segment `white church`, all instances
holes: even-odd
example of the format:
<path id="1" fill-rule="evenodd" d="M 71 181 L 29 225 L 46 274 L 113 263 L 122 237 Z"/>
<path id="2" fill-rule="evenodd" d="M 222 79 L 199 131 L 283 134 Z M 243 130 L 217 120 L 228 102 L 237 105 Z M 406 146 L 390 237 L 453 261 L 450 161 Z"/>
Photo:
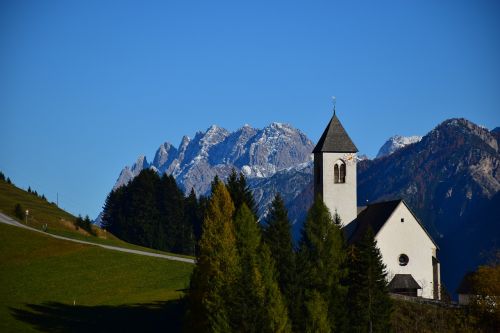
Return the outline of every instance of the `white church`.
<path id="1" fill-rule="evenodd" d="M 342 220 L 344 233 L 349 244 L 355 242 L 364 234 L 368 227 L 372 228 L 387 271 L 388 286 L 391 292 L 404 295 L 432 299 L 440 299 L 440 264 L 437 258 L 438 247 L 428 232 L 403 200 L 388 201 L 370 204 L 365 207 L 357 207 L 357 183 L 356 154 L 358 150 L 341 124 L 334 110 L 334 114 L 313 151 L 314 157 L 314 189 L 315 195 L 320 194 L 331 213 L 337 212 Z"/>

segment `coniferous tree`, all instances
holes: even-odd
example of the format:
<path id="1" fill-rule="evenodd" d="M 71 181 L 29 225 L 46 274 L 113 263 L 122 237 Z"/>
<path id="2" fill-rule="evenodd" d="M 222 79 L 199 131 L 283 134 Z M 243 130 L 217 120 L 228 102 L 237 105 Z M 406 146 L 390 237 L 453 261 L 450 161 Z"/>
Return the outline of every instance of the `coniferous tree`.
<path id="1" fill-rule="evenodd" d="M 281 196 L 277 194 L 274 199 L 263 230 L 263 240 L 269 248 L 273 259 L 276 264 L 278 280 L 280 288 L 286 300 L 289 305 L 295 294 L 295 256 L 290 228 L 290 224 L 287 211 Z"/>
<path id="2" fill-rule="evenodd" d="M 0 180 L 5 181 L 5 176 L 1 171 L 0 174 Z"/>
<path id="3" fill-rule="evenodd" d="M 345 301 L 346 288 L 340 284 L 347 274 L 345 265 L 346 257 L 345 243 L 339 226 L 335 225 L 328 209 L 318 196 L 309 210 L 302 232 L 302 236 L 297 257 L 298 277 L 301 288 L 295 299 L 296 304 L 292 306 L 294 310 L 295 328 L 300 331 L 306 331 L 318 327 L 329 328 L 333 330 L 342 330 L 344 326 L 343 319 L 345 315 Z M 328 326 L 322 325 L 323 316 L 316 317 L 308 308 L 323 308 L 322 303 L 327 303 Z"/>
<path id="4" fill-rule="evenodd" d="M 189 226 L 192 229 L 193 239 L 194 237 L 192 246 L 195 246 L 197 241 L 199 241 L 201 234 L 202 223 L 203 217 L 203 213 L 200 205 L 201 197 L 199 202 L 193 189 L 191 189 L 190 193 L 185 199 L 185 217 Z"/>
<path id="5" fill-rule="evenodd" d="M 164 174 L 160 180 L 157 193 L 158 207 L 160 215 L 158 220 L 155 224 L 155 228 L 159 236 L 155 238 L 159 246 L 172 251 L 182 253 L 193 253 L 194 240 L 192 227 L 185 216 L 185 207 L 184 209 L 185 200 L 184 195 L 177 185 L 175 180 L 172 175 L 168 175 Z"/>
<path id="6" fill-rule="evenodd" d="M 235 221 L 237 245 L 240 260 L 241 268 L 236 289 L 237 298 L 233 310 L 234 327 L 243 332 L 290 332 L 290 327 L 286 305 L 283 299 L 277 283 L 274 265 L 270 252 L 266 244 L 261 242 L 261 231 L 255 220 L 254 215 L 244 202 L 236 214 Z"/>
<path id="7" fill-rule="evenodd" d="M 235 205 L 236 210 L 240 208 L 244 202 L 250 210 L 251 210 L 257 220 L 258 215 L 255 202 L 252 191 L 248 187 L 245 176 L 240 171 L 239 176 L 233 167 L 231 174 L 228 178 L 227 185 L 228 190 Z"/>
<path id="8" fill-rule="evenodd" d="M 9 177 L 7 177 L 7 182 L 8 184 L 12 184 L 12 183 Z"/>
<path id="9" fill-rule="evenodd" d="M 234 212 L 234 205 L 224 184 L 217 180 L 212 184 L 213 191 L 205 215 L 202 234 L 199 244 L 199 252 L 191 280 L 188 298 L 189 304 L 188 319 L 189 331 L 206 332 L 231 332 L 231 307 L 234 303 L 235 293 L 234 287 L 238 278 L 240 265 L 237 251 L 235 231 L 232 219 Z"/>
<path id="10" fill-rule="evenodd" d="M 347 301 L 349 312 L 349 327 L 351 332 L 386 332 L 390 331 L 391 301 L 388 294 L 385 267 L 382 261 L 382 257 L 377 247 L 375 238 L 372 229 L 368 228 L 361 240 L 351 247 L 348 259 L 349 272 L 347 280 L 349 285 Z"/>

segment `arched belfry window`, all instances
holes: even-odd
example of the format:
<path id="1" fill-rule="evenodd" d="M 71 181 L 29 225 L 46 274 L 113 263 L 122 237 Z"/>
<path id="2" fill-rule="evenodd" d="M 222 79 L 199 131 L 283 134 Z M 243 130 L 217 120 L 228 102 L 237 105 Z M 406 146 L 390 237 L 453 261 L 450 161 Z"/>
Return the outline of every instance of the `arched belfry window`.
<path id="1" fill-rule="evenodd" d="M 334 168 L 334 183 L 345 183 L 346 175 L 346 166 L 344 161 L 340 160 L 339 160 L 335 163 Z"/>

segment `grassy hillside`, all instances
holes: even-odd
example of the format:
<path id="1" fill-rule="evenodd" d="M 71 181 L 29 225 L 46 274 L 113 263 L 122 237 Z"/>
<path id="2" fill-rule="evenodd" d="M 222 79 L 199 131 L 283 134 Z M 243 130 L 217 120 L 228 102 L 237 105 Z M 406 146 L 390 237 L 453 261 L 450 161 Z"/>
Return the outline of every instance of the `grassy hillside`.
<path id="1" fill-rule="evenodd" d="M 117 252 L 59 240 L 21 228 L 0 224 L 0 332 L 63 331 L 81 332 L 86 331 L 120 331 L 137 329 L 143 332 L 153 331 L 157 326 L 162 327 L 164 331 L 176 331 L 180 322 L 180 307 L 177 301 L 182 294 L 181 290 L 187 286 L 193 265 L 161 259 Z"/>
<path id="2" fill-rule="evenodd" d="M 34 194 L 30 193 L 4 181 L 0 180 L 0 211 L 16 219 L 20 222 L 25 223 L 26 219 L 22 221 L 15 217 L 14 211 L 16 204 L 21 204 L 23 211 L 29 209 L 28 221 L 28 225 L 37 229 L 42 229 L 42 225 L 47 224 L 48 227 L 47 232 L 58 235 L 91 242 L 123 247 L 158 253 L 166 253 L 166 252 L 155 250 L 132 244 L 123 241 L 111 234 L 95 226 L 92 227 L 94 231 L 95 235 L 90 234 L 81 228 L 76 228 L 74 224 L 76 217 L 61 209 L 54 204 L 42 199 Z M 193 257 L 175 254 L 178 256 L 191 258 Z"/>

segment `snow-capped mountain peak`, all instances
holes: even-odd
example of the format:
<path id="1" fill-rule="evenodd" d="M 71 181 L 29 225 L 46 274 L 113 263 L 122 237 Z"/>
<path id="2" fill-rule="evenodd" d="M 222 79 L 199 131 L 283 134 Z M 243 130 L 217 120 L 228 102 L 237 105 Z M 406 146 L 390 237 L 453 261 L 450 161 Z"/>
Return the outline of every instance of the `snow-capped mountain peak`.
<path id="1" fill-rule="evenodd" d="M 410 144 L 416 143 L 421 141 L 422 137 L 420 136 L 412 136 L 404 137 L 406 136 L 395 135 L 388 139 L 380 149 L 376 157 L 378 158 L 390 155 L 396 151 Z"/>

